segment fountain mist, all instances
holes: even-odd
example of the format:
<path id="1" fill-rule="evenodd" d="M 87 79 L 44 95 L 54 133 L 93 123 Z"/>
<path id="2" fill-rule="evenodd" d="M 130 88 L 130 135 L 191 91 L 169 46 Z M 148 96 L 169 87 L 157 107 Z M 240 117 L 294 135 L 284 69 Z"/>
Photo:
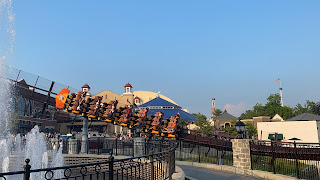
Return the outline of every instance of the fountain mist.
<path id="1" fill-rule="evenodd" d="M 0 171 L 4 172 L 22 170 L 22 166 L 24 162 L 24 159 L 29 158 L 32 169 L 56 166 L 62 166 L 63 162 L 62 149 L 47 151 L 47 144 L 45 134 L 40 132 L 38 126 L 35 126 L 26 136 L 24 141 L 19 134 L 14 137 L 14 136 L 10 134 L 10 118 L 13 111 L 14 107 L 11 107 L 14 95 L 11 90 L 11 83 L 6 77 L 6 71 L 5 62 L 9 60 L 13 52 L 13 46 L 15 39 L 14 16 L 12 5 L 12 0 L 0 0 L 0 77 L 0 153 L 0 164 L 1 166 Z M 44 174 L 37 173 L 31 175 L 31 179 L 39 179 Z M 15 177 L 9 177 L 15 179 L 21 179 L 20 175 Z M 53 160 L 49 162 L 49 156 Z"/>

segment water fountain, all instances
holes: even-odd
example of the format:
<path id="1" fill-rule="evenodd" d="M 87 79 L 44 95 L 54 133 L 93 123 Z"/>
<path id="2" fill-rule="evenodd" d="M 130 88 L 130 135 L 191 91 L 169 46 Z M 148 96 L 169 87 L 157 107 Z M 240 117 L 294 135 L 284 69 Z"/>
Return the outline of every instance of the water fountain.
<path id="1" fill-rule="evenodd" d="M 14 95 L 11 90 L 12 83 L 6 78 L 6 68 L 4 64 L 11 56 L 13 52 L 13 44 L 15 39 L 14 16 L 12 5 L 12 0 L 0 0 L 0 39 L 1 37 L 0 46 L 0 153 L 0 166 L 1 164 L 0 172 L 18 171 L 23 169 L 24 160 L 28 158 L 33 169 L 51 167 L 62 166 L 63 162 L 62 149 L 56 149 L 49 151 L 47 149 L 47 145 L 45 135 L 44 133 L 40 133 L 38 125 L 36 126 L 23 138 L 19 135 L 10 135 L 10 119 L 14 108 L 10 106 Z M 34 173 L 31 177 L 31 179 L 39 179 L 44 174 Z M 9 177 L 15 179 L 21 179 L 21 177 L 17 176 L 15 177 Z"/>

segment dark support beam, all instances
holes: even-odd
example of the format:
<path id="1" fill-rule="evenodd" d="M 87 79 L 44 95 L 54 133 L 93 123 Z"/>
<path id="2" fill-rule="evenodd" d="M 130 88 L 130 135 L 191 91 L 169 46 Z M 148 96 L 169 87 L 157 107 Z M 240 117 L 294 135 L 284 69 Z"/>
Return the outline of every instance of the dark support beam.
<path id="1" fill-rule="evenodd" d="M 48 92 L 47 99 L 43 106 L 41 118 L 42 116 L 42 119 L 45 113 L 46 108 L 47 109 L 50 98 L 51 93 L 55 82 L 53 80 L 50 87 L 50 88 Z"/>

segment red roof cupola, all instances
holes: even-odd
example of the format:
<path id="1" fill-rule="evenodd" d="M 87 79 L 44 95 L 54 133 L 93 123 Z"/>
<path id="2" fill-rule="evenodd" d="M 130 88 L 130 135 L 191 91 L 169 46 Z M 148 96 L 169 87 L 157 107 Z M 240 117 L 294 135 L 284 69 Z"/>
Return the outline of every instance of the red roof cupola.
<path id="1" fill-rule="evenodd" d="M 123 87 L 128 87 L 132 88 L 131 84 L 129 82 Z"/>
<path id="2" fill-rule="evenodd" d="M 81 87 L 83 88 L 90 88 L 90 87 L 86 82 L 86 84 Z"/>
<path id="3" fill-rule="evenodd" d="M 140 98 L 136 96 L 134 99 L 140 99 Z"/>

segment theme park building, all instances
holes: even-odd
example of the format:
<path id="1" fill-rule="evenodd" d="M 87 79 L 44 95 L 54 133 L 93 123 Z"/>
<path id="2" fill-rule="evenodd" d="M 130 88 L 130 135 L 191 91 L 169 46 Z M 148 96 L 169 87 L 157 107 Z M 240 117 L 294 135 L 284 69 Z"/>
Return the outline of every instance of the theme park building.
<path id="1" fill-rule="evenodd" d="M 186 110 L 183 110 L 178 104 L 169 98 L 163 95 L 154 92 L 146 91 L 132 91 L 132 85 L 128 83 L 124 87 L 124 92 L 120 95 L 115 93 L 108 90 L 105 90 L 95 95 L 91 96 L 90 91 L 90 87 L 87 83 L 82 87 L 82 91 L 85 92 L 87 96 L 93 98 L 97 96 L 102 97 L 102 103 L 107 103 L 111 101 L 118 100 L 118 107 L 123 107 L 126 105 L 130 104 L 134 106 L 136 110 L 143 108 L 149 108 L 148 115 L 153 115 L 157 112 L 164 112 L 164 119 L 174 116 L 179 113 L 182 119 L 189 121 L 195 121 L 197 117 L 191 114 Z M 128 130 L 124 127 L 118 126 L 104 122 L 105 121 L 92 120 L 89 124 L 89 131 L 96 132 L 99 134 L 125 133 Z M 82 124 L 82 118 L 80 117 L 74 116 L 74 120 L 70 122 L 66 122 L 60 123 L 60 127 L 61 133 L 65 134 L 73 132 L 81 132 Z"/>

